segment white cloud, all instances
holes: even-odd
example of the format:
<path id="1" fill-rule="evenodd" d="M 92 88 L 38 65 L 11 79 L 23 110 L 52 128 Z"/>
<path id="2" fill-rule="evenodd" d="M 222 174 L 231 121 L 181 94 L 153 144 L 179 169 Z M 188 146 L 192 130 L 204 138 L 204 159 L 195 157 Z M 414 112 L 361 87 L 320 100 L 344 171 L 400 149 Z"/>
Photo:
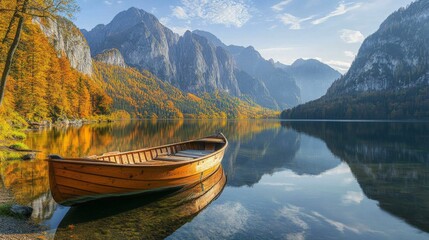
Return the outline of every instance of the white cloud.
<path id="1" fill-rule="evenodd" d="M 283 183 L 267 182 L 263 182 L 259 184 L 270 186 L 279 187 L 281 187 L 285 190 L 283 191 L 289 192 L 294 191 L 298 189 L 295 184 L 287 183 Z"/>
<path id="2" fill-rule="evenodd" d="M 123 2 L 124 1 L 120 0 L 116 2 L 119 4 L 122 4 Z"/>
<path id="3" fill-rule="evenodd" d="M 243 0 L 215 0 L 211 1 L 203 0 L 181 0 L 181 6 L 176 6 L 172 8 L 173 14 L 176 18 L 183 19 L 197 19 L 206 21 L 213 24 L 223 24 L 221 25 L 240 27 L 244 25 L 252 17 L 250 13 L 249 6 L 245 4 Z"/>
<path id="4" fill-rule="evenodd" d="M 112 2 L 107 0 L 103 2 L 107 5 L 112 5 Z"/>
<path id="5" fill-rule="evenodd" d="M 192 237 L 186 237 L 192 239 L 207 239 L 207 233 L 211 233 L 221 239 L 225 239 L 230 238 L 238 232 L 246 231 L 244 230 L 248 227 L 248 222 L 252 217 L 251 213 L 239 202 L 226 202 L 226 203 L 214 205 L 210 205 L 207 209 L 203 211 L 190 222 L 182 226 L 190 233 Z M 215 222 L 218 224 L 209 224 Z"/>
<path id="6" fill-rule="evenodd" d="M 285 6 L 289 4 L 292 0 L 286 0 L 282 1 L 272 6 L 271 9 L 276 12 L 279 12 L 283 10 Z"/>
<path id="7" fill-rule="evenodd" d="M 338 231 L 343 232 L 346 230 L 352 231 L 352 232 L 356 233 L 360 233 L 359 229 L 352 227 L 346 225 L 340 222 L 336 221 L 335 221 L 324 216 L 317 212 L 313 211 L 313 215 L 320 218 L 329 224 L 335 227 Z"/>
<path id="8" fill-rule="evenodd" d="M 352 30 L 346 29 L 342 29 L 340 32 L 340 37 L 344 42 L 349 43 L 361 43 L 363 42 L 365 38 L 363 34 L 359 31 Z"/>
<path id="9" fill-rule="evenodd" d="M 347 177 L 343 179 L 342 182 L 343 185 L 347 185 L 352 183 L 356 180 L 352 177 Z"/>
<path id="10" fill-rule="evenodd" d="M 343 205 L 344 204 L 348 204 L 346 205 L 353 204 L 360 204 L 364 198 L 364 196 L 362 192 L 360 192 L 348 191 L 342 198 Z"/>
<path id="11" fill-rule="evenodd" d="M 326 64 L 330 65 L 330 66 L 339 71 L 342 73 L 348 72 L 347 71 L 350 67 L 351 66 L 351 62 L 340 61 L 334 60 L 329 60 L 327 61 L 321 61 L 324 62 Z"/>
<path id="12" fill-rule="evenodd" d="M 356 55 L 354 52 L 350 51 L 344 51 L 344 55 L 351 58 L 354 58 Z"/>
<path id="13" fill-rule="evenodd" d="M 180 19 L 188 19 L 189 17 L 184 8 L 180 7 L 181 6 L 177 6 L 173 8 L 173 16 L 174 16 Z"/>
<path id="14" fill-rule="evenodd" d="M 305 232 L 299 232 L 297 233 L 289 233 L 286 235 L 286 239 L 289 240 L 305 240 Z"/>
<path id="15" fill-rule="evenodd" d="M 322 23 L 333 17 L 338 16 L 345 14 L 350 11 L 358 8 L 361 7 L 362 4 L 361 3 L 351 4 L 340 3 L 338 7 L 327 15 L 323 17 L 317 19 L 313 21 L 312 20 L 312 24 L 317 25 Z"/>
<path id="16" fill-rule="evenodd" d="M 284 25 L 289 26 L 289 29 L 293 30 L 297 30 L 301 29 L 301 23 L 312 19 L 315 17 L 311 16 L 306 18 L 299 18 L 290 14 L 286 13 L 279 15 L 276 17 L 281 20 L 281 21 Z"/>
<path id="17" fill-rule="evenodd" d="M 290 221 L 296 226 L 304 230 L 305 230 L 309 229 L 309 225 L 302 219 L 306 216 L 306 214 L 302 212 L 301 208 L 298 207 L 293 205 L 287 205 L 289 206 L 285 206 L 279 211 L 280 216 L 284 217 Z"/>
<path id="18" fill-rule="evenodd" d="M 346 164 L 341 163 L 341 164 L 336 167 L 325 172 L 318 176 L 328 176 L 337 175 L 350 174 L 351 172 L 350 167 Z M 344 66 L 345 65 L 350 66 L 350 64 L 341 62 L 339 61 L 332 61 L 334 60 L 328 61 L 324 61 L 323 59 L 316 57 L 313 58 L 316 59 L 326 64 L 331 65 L 333 62 L 336 65 Z"/>

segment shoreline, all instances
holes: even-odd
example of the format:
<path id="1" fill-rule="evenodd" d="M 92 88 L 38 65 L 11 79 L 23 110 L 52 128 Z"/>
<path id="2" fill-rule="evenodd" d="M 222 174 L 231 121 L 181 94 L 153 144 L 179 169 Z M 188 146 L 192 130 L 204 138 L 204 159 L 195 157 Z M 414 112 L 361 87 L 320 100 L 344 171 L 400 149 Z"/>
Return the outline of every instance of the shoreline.
<path id="1" fill-rule="evenodd" d="M 34 223 L 30 220 L 22 219 L 6 216 L 0 216 L 0 239 L 15 240 L 23 240 L 46 239 L 46 233 L 44 229 L 40 226 Z"/>

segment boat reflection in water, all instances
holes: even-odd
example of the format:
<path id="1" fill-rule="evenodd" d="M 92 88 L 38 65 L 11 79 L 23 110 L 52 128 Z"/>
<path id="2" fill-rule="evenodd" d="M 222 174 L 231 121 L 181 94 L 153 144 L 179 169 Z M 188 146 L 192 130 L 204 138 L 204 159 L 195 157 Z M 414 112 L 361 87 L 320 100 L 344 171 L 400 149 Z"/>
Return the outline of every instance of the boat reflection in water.
<path id="1" fill-rule="evenodd" d="M 55 234 L 55 239 L 161 239 L 170 235 L 184 224 L 190 221 L 203 209 L 207 206 L 220 195 L 226 183 L 226 177 L 222 167 L 219 167 L 217 171 L 201 182 L 183 188 L 177 191 L 155 195 L 151 195 L 102 200 L 71 208 L 61 222 Z"/>

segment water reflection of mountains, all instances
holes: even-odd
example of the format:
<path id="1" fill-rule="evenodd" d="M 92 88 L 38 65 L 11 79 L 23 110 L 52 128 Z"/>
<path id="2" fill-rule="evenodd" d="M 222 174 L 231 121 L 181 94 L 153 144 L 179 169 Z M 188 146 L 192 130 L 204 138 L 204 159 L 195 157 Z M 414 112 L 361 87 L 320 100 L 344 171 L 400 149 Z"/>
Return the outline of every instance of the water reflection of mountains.
<path id="1" fill-rule="evenodd" d="M 293 130 L 284 128 L 277 128 L 263 131 L 253 135 L 252 141 L 231 141 L 223 162 L 223 165 L 228 176 L 228 185 L 233 186 L 241 186 L 245 185 L 250 186 L 260 181 L 263 175 L 268 174 L 288 169 L 299 175 L 307 174 L 310 175 L 318 175 L 337 166 L 340 162 L 334 159 L 324 159 L 324 161 L 318 161 L 321 159 L 307 158 L 298 158 L 297 154 L 300 149 L 304 151 L 315 146 L 307 146 L 309 139 L 303 143 L 300 134 Z"/>
<path id="2" fill-rule="evenodd" d="M 383 123 L 377 122 L 355 123 L 333 122 L 292 122 L 282 124 L 288 128 L 292 128 L 297 131 L 302 132 L 323 139 L 330 150 L 348 164 L 361 187 L 367 197 L 378 201 L 381 208 L 401 218 L 424 231 L 429 232 L 429 140 L 429 123 Z"/>
<path id="3" fill-rule="evenodd" d="M 221 166 L 215 173 L 200 183 L 167 195 L 161 194 L 148 196 L 134 197 L 125 200 L 121 198 L 113 200 L 103 201 L 99 201 L 89 204 L 71 208 L 61 222 L 55 234 L 55 239 L 162 239 L 170 235 L 184 224 L 190 221 L 203 209 L 221 194 L 226 182 L 226 177 Z"/>

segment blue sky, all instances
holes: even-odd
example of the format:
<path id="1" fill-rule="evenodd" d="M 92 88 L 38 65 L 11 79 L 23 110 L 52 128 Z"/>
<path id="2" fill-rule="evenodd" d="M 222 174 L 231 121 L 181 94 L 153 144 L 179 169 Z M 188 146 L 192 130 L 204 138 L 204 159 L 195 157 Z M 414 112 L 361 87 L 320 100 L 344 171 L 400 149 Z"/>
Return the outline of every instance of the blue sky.
<path id="1" fill-rule="evenodd" d="M 245 46 L 253 45 L 266 59 L 272 58 L 288 65 L 298 58 L 315 58 L 327 64 L 344 73 L 350 66 L 364 38 L 376 31 L 384 19 L 390 14 L 401 7 L 407 6 L 413 0 L 266 0 L 122 0 L 77 0 L 81 10 L 75 17 L 74 21 L 77 26 L 89 30 L 101 23 L 106 24 L 110 22 L 116 14 L 131 7 L 136 7 L 152 13 L 165 25 L 181 35 L 186 29 L 193 30 L 198 29 L 208 31 L 219 37 L 224 43 Z"/>

